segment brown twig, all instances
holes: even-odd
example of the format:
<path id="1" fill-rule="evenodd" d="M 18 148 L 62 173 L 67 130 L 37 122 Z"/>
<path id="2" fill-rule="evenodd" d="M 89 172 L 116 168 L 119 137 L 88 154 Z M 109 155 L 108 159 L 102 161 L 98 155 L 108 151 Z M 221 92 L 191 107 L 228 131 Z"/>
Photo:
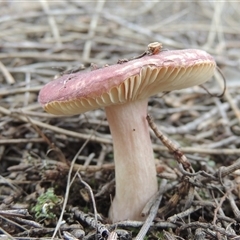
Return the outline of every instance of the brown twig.
<path id="1" fill-rule="evenodd" d="M 146 52 L 145 50 L 142 54 L 141 54 L 135 57 L 134 57 L 127 59 L 122 59 L 118 60 L 117 64 L 122 64 L 122 63 L 130 61 L 141 58 L 147 55 L 154 55 L 159 53 L 162 49 L 162 43 L 156 42 L 155 42 L 148 44 Z"/>
<path id="2" fill-rule="evenodd" d="M 162 142 L 175 157 L 179 164 L 182 164 L 185 170 L 189 172 L 192 172 L 191 164 L 190 163 L 187 159 L 185 155 L 181 152 L 179 148 L 177 148 L 173 142 L 163 135 L 163 133 L 158 129 L 156 125 L 153 121 L 152 117 L 148 114 L 147 116 L 147 120 L 151 128 L 154 132 L 156 134 L 157 138 L 159 138 Z"/>

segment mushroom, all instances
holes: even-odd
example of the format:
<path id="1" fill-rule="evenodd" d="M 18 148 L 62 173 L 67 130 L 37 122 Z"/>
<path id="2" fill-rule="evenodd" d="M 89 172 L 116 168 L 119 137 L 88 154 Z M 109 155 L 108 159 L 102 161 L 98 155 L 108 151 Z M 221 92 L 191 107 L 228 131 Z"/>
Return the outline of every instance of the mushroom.
<path id="1" fill-rule="evenodd" d="M 148 100 L 148 97 L 160 92 L 176 90 L 190 87 L 201 84 L 210 79 L 213 75 L 216 65 L 214 58 L 204 51 L 193 49 L 181 50 L 163 51 L 152 55 L 148 55 L 123 63 L 110 66 L 87 72 L 79 72 L 62 76 L 44 86 L 39 93 L 39 101 L 45 110 L 50 113 L 58 115 L 73 115 L 83 113 L 87 111 L 99 108 L 104 107 L 112 136 L 114 149 L 115 172 L 116 188 L 115 195 L 109 212 L 109 216 L 112 222 L 124 220 L 142 220 L 141 211 L 145 205 L 158 190 L 156 171 L 148 125 L 146 120 Z"/>

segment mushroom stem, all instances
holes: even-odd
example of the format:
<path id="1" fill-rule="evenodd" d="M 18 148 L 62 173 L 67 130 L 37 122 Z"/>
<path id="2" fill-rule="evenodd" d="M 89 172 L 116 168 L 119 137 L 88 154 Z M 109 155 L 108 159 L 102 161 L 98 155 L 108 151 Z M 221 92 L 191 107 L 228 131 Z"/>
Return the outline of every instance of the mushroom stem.
<path id="1" fill-rule="evenodd" d="M 147 100 L 139 100 L 124 104 L 111 106 L 105 108 L 113 140 L 114 151 L 115 171 L 116 187 L 115 196 L 109 214 L 110 219 L 114 222 L 130 219 L 133 220 L 144 220 L 141 216 L 141 211 L 150 198 L 157 192 L 157 182 L 156 171 L 153 154 L 152 146 L 150 138 L 149 129 L 146 118 L 147 112 Z"/>

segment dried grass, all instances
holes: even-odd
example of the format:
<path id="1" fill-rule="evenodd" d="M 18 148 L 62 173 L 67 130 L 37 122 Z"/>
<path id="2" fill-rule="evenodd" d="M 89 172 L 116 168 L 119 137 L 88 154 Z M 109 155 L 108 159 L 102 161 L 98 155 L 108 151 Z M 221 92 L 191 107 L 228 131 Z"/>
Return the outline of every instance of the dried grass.
<path id="1" fill-rule="evenodd" d="M 240 143 L 240 80 L 240 43 L 239 13 L 240 3 L 236 1 L 198 1 L 194 2 L 176 1 L 167 2 L 143 1 L 98 1 L 94 2 L 76 1 L 54 1 L 41 0 L 32 2 L 20 2 L 10 1 L 0 2 L 0 170 L 0 233 L 1 239 L 32 239 L 39 238 L 46 239 L 54 234 L 54 239 L 77 239 L 80 230 L 87 235 L 82 239 L 93 239 L 94 233 L 91 228 L 91 221 L 85 219 L 77 220 L 75 207 L 88 213 L 93 212 L 91 200 L 77 177 L 72 181 L 73 173 L 80 172 L 84 182 L 88 182 L 95 196 L 97 210 L 103 217 L 102 223 L 106 227 L 101 233 L 103 238 L 106 231 L 115 231 L 124 239 L 130 239 L 130 228 L 135 237 L 142 223 L 126 222 L 115 225 L 107 225 L 107 210 L 110 204 L 110 195 L 114 193 L 113 179 L 112 142 L 103 110 L 98 110 L 74 117 L 57 117 L 44 113 L 37 101 L 38 90 L 56 75 L 65 70 L 84 65 L 88 67 L 93 63 L 100 65 L 116 63 L 119 59 L 132 57 L 141 54 L 148 43 L 156 41 L 162 42 L 165 49 L 198 48 L 208 51 L 214 56 L 227 81 L 227 91 L 222 99 L 212 97 L 199 87 L 170 93 L 164 97 L 156 96 L 149 100 L 149 111 L 158 127 L 180 146 L 198 175 L 188 175 L 178 167 L 173 155 L 162 145 L 152 132 L 152 136 L 160 177 L 168 180 L 168 191 L 162 194 L 162 200 L 155 220 L 150 222 L 151 227 L 147 234 L 148 239 L 239 239 L 240 175 L 239 171 Z M 35 218 L 32 208 L 36 203 L 36 199 L 53 186 L 56 194 L 65 198 L 65 212 L 61 211 L 62 205 L 55 210 L 57 217 L 51 220 L 40 221 Z M 204 86 L 213 94 L 220 93 L 222 88 L 220 77 L 216 74 L 215 78 Z M 65 222 L 56 226 L 60 213 Z M 144 235 L 138 235 L 136 239 L 143 239 Z M 67 186 L 67 176 L 70 182 Z"/>

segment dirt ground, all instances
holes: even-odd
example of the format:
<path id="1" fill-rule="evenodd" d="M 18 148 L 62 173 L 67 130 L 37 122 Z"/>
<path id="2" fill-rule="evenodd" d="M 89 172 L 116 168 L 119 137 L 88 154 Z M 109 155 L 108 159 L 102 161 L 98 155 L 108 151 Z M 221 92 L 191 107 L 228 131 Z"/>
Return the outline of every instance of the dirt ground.
<path id="1" fill-rule="evenodd" d="M 0 239 L 139 239 L 240 239 L 240 109 L 240 17 L 239 13 L 240 2 L 236 1 L 87 1 L 53 1 L 49 0 L 21 1 L 0 1 Z M 204 85 L 160 95 L 150 97 L 148 111 L 159 130 L 180 149 L 196 173 L 190 173 L 181 168 L 181 161 L 157 137 L 151 129 L 151 136 L 156 162 L 159 184 L 165 183 L 165 189 L 155 201 L 155 211 L 151 207 L 150 216 L 154 220 L 144 222 L 128 221 L 112 224 L 108 219 L 108 211 L 114 192 L 114 169 L 112 141 L 104 110 L 100 109 L 70 117 L 60 117 L 49 114 L 44 111 L 37 100 L 40 89 L 57 75 L 69 69 L 90 68 L 92 63 L 100 66 L 115 64 L 119 59 L 135 57 L 145 51 L 148 44 L 156 41 L 162 43 L 164 50 L 194 48 L 205 50 L 214 57 L 226 80 L 227 88 L 223 97 L 215 97 L 223 92 L 224 80 L 217 70 L 213 78 Z"/>

